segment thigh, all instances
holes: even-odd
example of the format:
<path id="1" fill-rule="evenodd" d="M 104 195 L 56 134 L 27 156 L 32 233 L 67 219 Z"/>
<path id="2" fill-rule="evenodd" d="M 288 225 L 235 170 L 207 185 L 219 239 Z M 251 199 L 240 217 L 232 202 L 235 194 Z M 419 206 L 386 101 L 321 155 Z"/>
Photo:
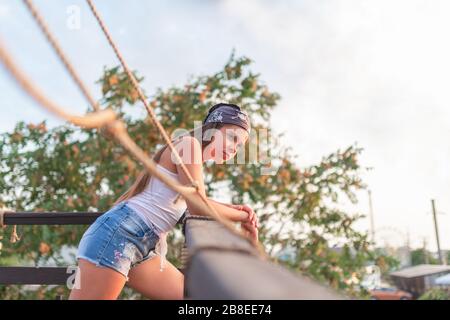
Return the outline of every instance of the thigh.
<path id="1" fill-rule="evenodd" d="M 98 266 L 84 259 L 80 258 L 78 263 L 77 278 L 78 276 L 77 283 L 71 291 L 69 298 L 71 300 L 112 300 L 118 297 L 125 284 L 126 278 L 124 275 L 110 268 L 106 267 Z"/>
<path id="2" fill-rule="evenodd" d="M 184 276 L 173 264 L 166 260 L 166 265 L 162 272 L 160 269 L 160 256 L 158 255 L 141 263 L 130 269 L 129 278 L 127 285 L 139 292 L 148 298 L 162 300 L 164 299 L 177 300 L 184 298 Z"/>

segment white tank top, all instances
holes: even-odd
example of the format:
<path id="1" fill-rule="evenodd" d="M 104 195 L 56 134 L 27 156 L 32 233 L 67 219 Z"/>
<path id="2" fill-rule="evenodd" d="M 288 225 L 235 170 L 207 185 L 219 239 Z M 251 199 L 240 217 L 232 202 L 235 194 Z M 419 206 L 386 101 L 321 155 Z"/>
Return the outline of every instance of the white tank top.
<path id="1" fill-rule="evenodd" d="M 170 231 L 176 224 L 183 214 L 187 207 L 186 202 L 183 197 L 178 197 L 178 200 L 174 204 L 174 201 L 179 194 L 171 189 L 164 183 L 160 180 L 152 176 L 148 184 L 143 191 L 127 200 L 129 206 L 133 209 L 150 225 L 152 224 L 156 227 L 158 234 Z M 157 169 L 164 174 L 167 174 L 179 182 L 178 174 L 170 171 L 157 163 Z"/>
<path id="2" fill-rule="evenodd" d="M 178 197 L 178 201 L 174 202 L 178 195 L 178 193 L 169 188 L 164 182 L 152 176 L 148 184 L 142 192 L 128 199 L 127 204 L 132 209 L 149 225 L 153 224 L 159 236 L 159 241 L 156 247 L 156 252 L 160 254 L 161 258 L 161 265 L 160 270 L 162 271 L 164 267 L 164 263 L 167 252 L 167 241 L 166 243 L 167 232 L 173 228 L 181 217 L 187 207 L 186 202 L 183 197 Z M 157 169 L 178 181 L 178 174 L 170 171 L 157 163 Z"/>

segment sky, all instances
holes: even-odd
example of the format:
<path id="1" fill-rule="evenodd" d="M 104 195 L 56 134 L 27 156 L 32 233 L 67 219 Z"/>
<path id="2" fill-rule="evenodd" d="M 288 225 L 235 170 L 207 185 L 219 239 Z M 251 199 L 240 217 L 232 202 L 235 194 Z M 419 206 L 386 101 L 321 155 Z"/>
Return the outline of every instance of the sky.
<path id="1" fill-rule="evenodd" d="M 450 27 L 450 2 L 443 0 L 426 1 L 412 0 L 310 0 L 306 1 L 232 0 L 206 1 L 202 0 L 142 1 L 96 0 L 96 4 L 130 66 L 146 78 L 142 86 L 148 94 L 175 85 L 182 85 L 192 76 L 211 74 L 221 69 L 235 48 L 237 56 L 245 55 L 253 60 L 252 70 L 261 74 L 261 79 L 283 98 L 271 116 L 274 131 L 286 133 L 283 142 L 293 147 L 301 167 L 315 164 L 325 155 L 355 143 L 364 149 L 360 159 L 361 165 L 374 168 L 362 176 L 372 192 L 375 227 L 378 243 L 403 244 L 408 237 L 413 248 L 421 246 L 425 238 L 429 249 L 436 250 L 436 245 L 431 210 L 431 198 L 436 200 L 442 249 L 450 249 L 450 108 L 448 104 L 450 92 L 450 43 L 447 38 Z M 85 112 L 87 105 L 67 75 L 20 1 L 0 0 L 0 38 L 32 79 L 54 100 L 75 112 Z M 96 82 L 104 67 L 118 64 L 83 0 L 34 0 L 36 5 L 96 98 L 100 98 L 101 92 Z M 60 120 L 40 108 L 15 85 L 0 68 L 0 132 L 11 131 L 17 121 L 36 122 L 47 119 L 50 126 L 61 124 Z M 368 214 L 368 193 L 359 193 L 359 203 L 351 208 Z M 368 219 L 358 222 L 358 229 L 369 229 Z"/>

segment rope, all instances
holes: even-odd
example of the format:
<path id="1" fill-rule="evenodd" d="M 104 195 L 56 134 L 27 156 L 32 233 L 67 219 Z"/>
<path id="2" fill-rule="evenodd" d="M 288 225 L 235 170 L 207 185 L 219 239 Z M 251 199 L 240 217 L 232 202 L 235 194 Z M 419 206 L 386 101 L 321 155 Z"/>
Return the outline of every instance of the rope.
<path id="1" fill-rule="evenodd" d="M 117 139 L 134 155 L 142 162 L 146 162 L 142 159 L 147 157 L 127 135 L 123 125 L 119 122 L 112 122 L 115 118 L 115 113 L 111 110 L 98 110 L 98 106 L 95 102 L 86 86 L 85 86 L 59 45 L 47 26 L 44 20 L 35 7 L 31 0 L 24 0 L 24 2 L 54 50 L 59 58 L 82 93 L 94 109 L 98 111 L 89 115 L 91 119 L 97 114 L 99 114 L 96 119 L 103 115 L 102 123 L 96 123 L 96 126 L 108 126 L 110 131 L 115 132 Z M 31 81 L 27 80 L 24 74 L 18 70 L 9 56 L 5 52 L 3 59 L 7 68 L 19 82 L 26 91 L 40 103 L 47 106 L 48 109 L 58 114 L 74 124 L 73 117 L 65 115 L 64 109 L 55 104 L 49 103 L 47 99 L 40 93 L 38 89 L 33 87 Z M 188 190 L 181 190 L 182 187 L 179 183 L 176 187 L 176 180 L 172 181 L 156 171 L 155 163 L 151 161 L 145 166 L 151 173 L 184 196 L 189 199 Z M 87 121 L 86 117 L 82 119 Z"/>
<path id="2" fill-rule="evenodd" d="M 69 74 L 75 82 L 82 93 L 94 109 L 94 110 L 99 111 L 99 107 L 93 98 L 92 94 L 89 91 L 80 78 L 62 50 L 60 46 L 50 31 L 44 20 L 37 10 L 31 0 L 23 0 L 35 20 L 48 41 L 67 70 Z M 185 166 L 170 140 L 165 130 L 157 119 L 153 109 L 148 104 L 142 91 L 139 86 L 137 81 L 124 60 L 111 38 L 106 28 L 94 7 L 90 2 L 90 6 L 102 27 L 108 39 L 131 81 L 133 86 L 138 93 L 140 98 L 151 116 L 151 118 L 166 141 L 169 147 L 176 157 L 177 162 L 179 163 L 184 173 L 190 181 L 190 185 L 198 190 L 198 182 L 194 180 Z"/>
<path id="3" fill-rule="evenodd" d="M 177 161 L 181 168 L 183 172 L 188 178 L 191 184 L 198 190 L 198 182 L 194 180 L 173 145 L 163 126 L 161 124 L 157 118 L 152 107 L 148 103 L 135 77 L 128 66 L 114 41 L 111 36 L 110 33 L 91 0 L 86 0 L 92 12 L 98 23 L 114 52 L 116 56 L 119 60 L 123 68 L 131 82 L 133 87 L 137 92 L 140 99 L 141 100 L 150 116 L 151 119 L 156 126 L 162 136 L 172 152 L 175 156 Z"/>
<path id="4" fill-rule="evenodd" d="M 185 166 L 165 130 L 157 118 L 152 108 L 148 103 L 136 79 L 124 59 L 117 46 L 113 40 L 107 27 L 103 20 L 100 16 L 92 0 L 86 0 L 92 12 L 115 54 L 124 69 L 139 97 L 157 128 L 162 135 L 165 141 L 175 156 L 177 161 L 182 169 L 183 173 L 187 176 L 192 186 L 196 189 L 197 193 L 210 211 L 208 214 L 212 215 L 228 229 L 232 232 L 242 237 L 251 243 L 260 253 L 260 254 L 265 256 L 265 252 L 262 246 L 256 241 L 255 242 L 241 232 L 238 232 L 231 224 L 226 222 L 226 220 L 222 219 L 216 211 L 210 204 L 207 199 L 199 190 L 198 182 L 194 180 Z"/>
<path id="5" fill-rule="evenodd" d="M 38 103 L 44 107 L 49 111 L 74 124 L 81 127 L 90 128 L 101 127 L 112 121 L 116 118 L 115 112 L 109 109 L 90 113 L 84 116 L 77 116 L 66 112 L 64 108 L 55 103 L 44 95 L 21 70 L 14 62 L 11 55 L 6 50 L 2 42 L 0 40 L 0 59 L 7 70 L 23 89 L 26 92 Z"/>
<path id="6" fill-rule="evenodd" d="M 46 38 L 51 45 L 61 61 L 62 62 L 72 78 L 76 83 L 79 88 L 88 101 L 91 106 L 97 111 L 100 109 L 97 103 L 92 96 L 89 91 L 75 71 L 73 67 L 66 57 L 61 48 L 55 39 L 50 32 L 48 27 L 45 22 L 36 9 L 31 0 L 23 0 L 23 1 L 33 16 L 41 30 L 44 34 Z"/>
<path id="7" fill-rule="evenodd" d="M 234 228 L 232 224 L 220 216 L 207 200 L 206 196 L 199 192 L 199 187 L 198 182 L 194 180 L 185 166 L 170 140 L 165 130 L 157 119 L 153 110 L 147 102 L 144 95 L 137 82 L 114 43 L 105 25 L 99 15 L 92 2 L 87 0 L 88 4 L 120 61 L 134 88 L 138 93 L 140 99 L 144 104 L 152 120 L 162 135 L 170 149 L 175 155 L 183 171 L 188 178 L 192 187 L 190 188 L 182 185 L 172 178 L 161 173 L 156 169 L 156 165 L 153 160 L 149 158 L 129 136 L 126 131 L 124 123 L 118 120 L 112 121 L 112 114 L 115 119 L 115 113 L 111 110 L 107 110 L 99 111 L 97 105 L 93 100 L 87 89 L 78 76 L 47 27 L 30 0 L 23 0 L 30 11 L 53 48 L 84 96 L 91 104 L 96 111 L 83 117 L 78 117 L 70 115 L 57 105 L 53 104 L 40 93 L 25 76 L 14 64 L 12 59 L 0 43 L 0 58 L 8 70 L 26 92 L 42 105 L 51 111 L 59 115 L 69 121 L 80 126 L 105 126 L 125 148 L 141 162 L 142 162 L 147 170 L 174 190 L 182 194 L 185 199 L 199 205 L 198 201 L 191 190 L 192 189 L 207 207 L 200 207 L 201 211 L 213 216 L 219 222 L 232 232 L 242 237 L 254 245 L 258 250 L 262 256 L 266 255 L 262 246 Z M 95 121 L 88 122 L 94 118 Z"/>
<path id="8" fill-rule="evenodd" d="M 31 96 L 36 102 L 51 112 L 78 126 L 88 128 L 107 126 L 113 135 L 126 150 L 139 161 L 143 164 L 145 168 L 157 178 L 164 182 L 174 190 L 180 193 L 187 199 L 194 201 L 193 196 L 193 190 L 180 184 L 168 175 L 163 174 L 158 170 L 156 170 L 156 165 L 153 160 L 146 155 L 127 134 L 124 124 L 117 120 L 113 121 L 116 117 L 114 111 L 110 109 L 93 112 L 81 117 L 72 115 L 68 113 L 60 106 L 54 103 L 41 93 L 18 67 L 14 62 L 11 56 L 7 51 L 2 42 L 0 40 L 0 59 L 7 70 L 27 94 Z"/>

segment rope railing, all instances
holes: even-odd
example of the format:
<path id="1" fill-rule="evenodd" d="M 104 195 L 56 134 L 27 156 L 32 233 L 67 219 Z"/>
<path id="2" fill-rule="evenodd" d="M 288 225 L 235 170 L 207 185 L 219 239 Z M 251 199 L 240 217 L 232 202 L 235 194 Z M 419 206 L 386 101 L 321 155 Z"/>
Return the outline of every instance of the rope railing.
<path id="1" fill-rule="evenodd" d="M 28 0 L 24 0 L 24 2 L 30 12 L 48 41 L 51 45 L 66 69 L 70 75 L 77 85 L 80 90 L 86 98 L 91 106 L 97 111 L 101 109 L 98 104 L 95 100 L 90 92 L 76 72 L 75 69 L 66 57 L 58 43 L 54 37 L 51 33 L 47 25 L 41 16 L 36 9 L 32 2 Z"/>
<path id="2" fill-rule="evenodd" d="M 182 225 L 182 231 L 185 240 L 181 252 L 181 264 L 177 269 L 184 274 L 184 299 L 236 299 L 240 300 L 269 299 L 327 299 L 340 300 L 346 297 L 304 276 L 300 275 L 269 261 L 261 260 L 257 251 L 250 243 L 232 233 L 211 217 L 187 214 L 177 222 Z M 40 266 L 34 267 L 0 266 L 0 284 L 5 285 L 71 285 L 77 269 L 74 264 L 64 266 Z M 84 225 L 91 223 L 104 212 L 5 212 L 3 216 L 4 224 L 31 225 L 57 225 L 61 224 Z M 59 295 L 58 299 L 65 298 Z"/>
<path id="3" fill-rule="evenodd" d="M 157 118 L 155 112 L 146 99 L 144 94 L 136 79 L 122 55 L 112 37 L 106 25 L 101 17 L 92 0 L 86 0 L 87 3 L 92 13 L 96 19 L 107 40 L 121 64 L 128 77 L 139 98 L 144 105 L 151 119 L 163 137 L 166 143 L 176 158 L 177 163 L 179 164 L 183 172 L 189 180 L 191 185 L 195 188 L 197 195 L 200 196 L 201 200 L 207 207 L 206 215 L 212 216 L 229 230 L 246 239 L 253 244 L 260 254 L 262 258 L 266 259 L 268 258 L 262 245 L 258 241 L 254 241 L 250 236 L 246 236 L 243 232 L 237 231 L 233 224 L 221 217 L 215 209 L 211 205 L 204 194 L 199 191 L 198 182 L 193 179 L 174 146 L 166 131 Z"/>
<path id="4" fill-rule="evenodd" d="M 69 285 L 70 279 L 74 276 L 77 269 L 75 265 L 68 265 L 64 266 L 0 266 L 0 285 Z M 16 225 L 23 225 L 27 226 L 32 225 L 87 225 L 91 224 L 100 216 L 106 212 L 14 212 L 8 209 L 4 209 L 0 211 L 0 227 L 5 227 L 8 225 L 15 225 L 11 235 L 15 235 Z M 177 269 L 183 273 L 185 264 L 184 262 Z M 183 224 L 185 219 L 180 219 L 176 224 Z"/>
<path id="5" fill-rule="evenodd" d="M 201 298 L 230 298 L 235 299 L 260 297 L 264 292 L 276 294 L 278 298 L 337 299 L 341 298 L 326 288 L 281 269 L 270 263 L 262 245 L 235 228 L 233 224 L 219 215 L 199 189 L 198 183 L 193 179 L 183 162 L 164 128 L 158 120 L 154 111 L 147 101 L 136 79 L 128 66 L 91 0 L 86 0 L 91 10 L 148 113 L 150 117 L 179 163 L 181 169 L 190 182 L 190 186 L 185 186 L 156 169 L 156 164 L 133 140 L 128 134 L 125 124 L 112 109 L 101 110 L 76 72 L 42 18 L 30 0 L 23 0 L 29 10 L 71 77 L 94 110 L 83 116 L 74 115 L 46 97 L 18 67 L 0 40 L 0 59 L 6 69 L 27 94 L 43 107 L 74 125 L 86 128 L 104 128 L 123 146 L 125 150 L 143 164 L 146 170 L 193 204 L 195 211 L 205 215 L 187 215 L 183 222 L 183 232 L 188 249 L 187 282 L 185 286 L 188 290 L 188 297 Z M 0 227 L 9 224 L 89 224 L 101 213 L 90 213 L 84 217 L 79 213 L 35 213 L 35 217 L 27 213 L 16 213 L 12 215 L 4 211 L 0 216 Z M 15 276 L 20 267 L 13 267 L 0 275 L 0 284 L 20 278 Z M 36 275 L 42 283 L 48 283 L 47 274 L 35 267 Z M 62 268 L 49 270 L 57 273 L 58 281 L 62 282 L 66 277 Z M 213 223 L 212 228 L 205 223 Z M 22 267 L 22 275 L 27 271 Z M 22 279 L 22 283 L 30 283 Z M 197 284 L 204 282 L 203 286 Z"/>
<path id="6" fill-rule="evenodd" d="M 5 45 L 0 40 L 0 59 L 7 70 L 17 82 L 23 90 L 39 104 L 52 113 L 75 125 L 86 128 L 94 128 L 101 127 L 114 120 L 115 120 L 116 116 L 113 110 L 108 109 L 89 113 L 84 116 L 78 116 L 65 111 L 65 109 L 44 95 L 15 63 L 11 55 L 6 49 Z"/>

